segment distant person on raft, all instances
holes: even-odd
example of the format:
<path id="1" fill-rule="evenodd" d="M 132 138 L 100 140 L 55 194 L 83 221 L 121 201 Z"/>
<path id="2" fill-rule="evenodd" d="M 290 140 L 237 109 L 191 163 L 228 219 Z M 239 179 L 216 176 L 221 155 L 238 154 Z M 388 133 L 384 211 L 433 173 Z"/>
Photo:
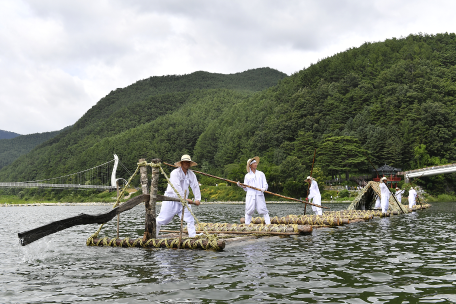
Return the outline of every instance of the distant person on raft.
<path id="1" fill-rule="evenodd" d="M 385 214 L 387 213 L 389 206 L 389 204 L 390 192 L 386 183 L 387 183 L 387 179 L 386 177 L 382 177 L 380 181 L 381 201 L 381 203 L 382 213 Z"/>
<path id="2" fill-rule="evenodd" d="M 258 213 L 264 217 L 265 224 L 271 224 L 269 214 L 266 206 L 264 194 L 263 192 L 268 189 L 268 185 L 264 173 L 258 170 L 257 169 L 260 159 L 258 156 L 248 159 L 246 167 L 247 173 L 244 179 L 244 184 L 250 186 L 261 189 L 261 191 L 256 190 L 243 186 L 242 187 L 238 181 L 237 185 L 241 187 L 247 192 L 246 195 L 245 220 L 245 224 L 249 225 L 251 222 L 255 209 L 256 209 Z"/>
<path id="3" fill-rule="evenodd" d="M 408 202 L 409 200 L 409 208 L 413 208 L 416 204 L 417 191 L 412 187 L 411 187 L 409 191 Z"/>
<path id="4" fill-rule="evenodd" d="M 189 168 L 198 164 L 192 161 L 189 155 L 183 155 L 180 161 L 173 164 L 178 167 L 171 172 L 170 177 L 170 181 L 179 193 L 182 198 L 186 200 L 189 204 L 193 204 L 197 206 L 200 205 L 201 195 L 198 181 L 193 171 L 189 169 Z M 157 228 L 156 226 L 157 238 L 161 227 L 161 226 L 165 225 L 172 221 L 173 217 L 176 215 L 181 216 L 183 206 L 181 202 L 167 201 L 163 201 L 160 212 L 156 220 Z M 189 237 L 196 237 L 196 232 L 193 217 L 187 208 L 184 209 L 184 219 L 187 224 L 187 228 Z M 178 196 L 170 185 L 168 184 L 166 191 L 164 194 L 166 196 L 178 198 Z M 194 201 L 187 198 L 189 194 L 189 186 L 190 186 L 194 195 L 195 199 Z M 186 197 L 183 196 L 186 191 Z"/>
<path id="5" fill-rule="evenodd" d="M 401 203 L 403 192 L 404 194 L 405 190 L 402 190 L 398 187 L 396 187 L 396 190 L 395 194 L 396 200 L 400 203 Z"/>
<path id="6" fill-rule="evenodd" d="M 321 205 L 321 195 L 319 190 L 317 181 L 309 175 L 306 179 L 306 182 L 310 184 L 309 193 L 308 198 L 307 196 L 306 201 L 312 202 L 314 204 L 322 206 Z M 317 207 L 312 205 L 312 209 L 316 215 L 322 215 L 322 208 Z"/>

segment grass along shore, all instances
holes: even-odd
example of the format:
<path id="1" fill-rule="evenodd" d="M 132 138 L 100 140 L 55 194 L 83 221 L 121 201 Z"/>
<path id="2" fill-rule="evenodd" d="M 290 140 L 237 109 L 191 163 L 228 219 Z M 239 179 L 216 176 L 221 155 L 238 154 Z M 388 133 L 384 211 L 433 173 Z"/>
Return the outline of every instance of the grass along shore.
<path id="1" fill-rule="evenodd" d="M 106 191 L 102 192 L 92 191 L 70 190 L 61 190 L 57 191 L 49 189 L 0 189 L 0 206 L 38 206 L 51 206 L 62 205 L 66 206 L 79 205 L 114 205 L 116 198 L 116 192 L 110 192 Z M 219 184 L 219 186 L 201 186 L 202 204 L 244 204 L 245 198 L 245 193 L 241 188 Z M 356 197 L 358 192 L 352 191 L 341 191 L 339 192 L 326 190 L 322 192 L 322 204 L 341 203 L 351 203 Z M 456 202 L 456 196 L 452 194 L 442 194 L 434 196 L 427 194 L 425 195 L 427 202 Z M 268 204 L 293 203 L 301 204 L 300 202 L 279 198 L 276 196 L 266 194 L 266 200 Z M 127 190 L 128 195 L 122 199 L 122 203 L 142 193 L 132 188 Z M 407 197 L 403 197 L 402 204 L 408 204 Z"/>

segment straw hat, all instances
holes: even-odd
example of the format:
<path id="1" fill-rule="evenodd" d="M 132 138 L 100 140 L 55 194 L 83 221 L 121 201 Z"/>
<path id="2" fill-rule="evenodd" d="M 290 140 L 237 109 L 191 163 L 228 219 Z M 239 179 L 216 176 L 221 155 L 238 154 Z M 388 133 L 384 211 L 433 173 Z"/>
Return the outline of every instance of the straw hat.
<path id="1" fill-rule="evenodd" d="M 190 167 L 198 165 L 197 164 L 197 163 L 192 161 L 190 156 L 188 155 L 184 155 L 182 156 L 180 161 L 175 163 L 174 165 L 180 167 L 181 167 L 181 162 L 183 161 L 187 161 L 191 162 Z"/>
<path id="2" fill-rule="evenodd" d="M 260 158 L 257 156 L 254 157 L 249 159 L 248 158 L 246 168 L 247 172 L 250 172 L 250 165 L 254 160 L 258 165 L 260 161 Z"/>
<path id="3" fill-rule="evenodd" d="M 310 176 L 307 176 L 306 180 L 313 180 L 315 179 Z"/>
<path id="4" fill-rule="evenodd" d="M 382 177 L 380 180 L 380 181 L 387 180 L 387 178 L 386 177 Z"/>
<path id="5" fill-rule="evenodd" d="M 396 187 L 396 190 L 400 190 L 400 188 L 398 187 Z"/>

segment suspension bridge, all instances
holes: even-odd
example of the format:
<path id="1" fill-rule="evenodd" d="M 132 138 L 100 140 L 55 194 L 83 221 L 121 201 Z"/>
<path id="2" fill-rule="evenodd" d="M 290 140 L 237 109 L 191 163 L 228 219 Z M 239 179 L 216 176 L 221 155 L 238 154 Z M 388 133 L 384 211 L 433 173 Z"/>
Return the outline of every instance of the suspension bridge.
<path id="1" fill-rule="evenodd" d="M 398 175 L 404 175 L 405 177 L 405 181 L 408 183 L 411 177 L 412 178 L 435 175 L 448 173 L 452 173 L 456 172 L 456 163 L 451 164 L 443 165 L 423 168 L 414 170 L 399 172 Z"/>
<path id="2" fill-rule="evenodd" d="M 114 153 L 114 159 L 86 170 L 66 175 L 53 178 L 33 181 L 17 182 L 0 182 L 0 188 L 41 188 L 64 189 L 86 189 L 109 190 L 116 190 L 118 180 L 124 180 L 122 179 L 116 178 L 116 173 L 119 163 L 121 164 L 126 171 L 130 173 L 126 167 L 120 162 L 118 156 Z"/>

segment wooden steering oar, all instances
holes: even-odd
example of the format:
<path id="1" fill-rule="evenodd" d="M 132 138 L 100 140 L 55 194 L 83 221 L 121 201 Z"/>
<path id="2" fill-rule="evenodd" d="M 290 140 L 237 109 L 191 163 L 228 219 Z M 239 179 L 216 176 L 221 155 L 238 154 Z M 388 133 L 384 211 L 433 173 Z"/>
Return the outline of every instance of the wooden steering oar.
<path id="1" fill-rule="evenodd" d="M 149 201 L 150 197 L 147 193 L 133 198 L 108 212 L 103 214 L 94 215 L 90 215 L 82 213 L 76 216 L 57 221 L 26 231 L 18 233 L 21 245 L 24 246 L 33 242 L 46 236 L 77 225 L 96 224 L 103 224 L 111 220 L 117 215 L 134 207 L 143 202 Z M 180 201 L 179 199 L 160 195 L 157 195 L 157 200 L 166 201 Z"/>
<path id="2" fill-rule="evenodd" d="M 387 185 L 386 185 L 388 190 L 389 190 L 390 193 L 393 197 L 396 203 L 402 212 L 402 213 L 406 214 L 405 213 L 401 206 L 397 200 L 395 196 L 391 191 Z M 379 175 L 379 174 L 375 167 L 372 163 L 367 155 L 365 153 L 365 155 L 369 162 L 376 172 L 377 174 L 378 177 Z"/>
<path id="3" fill-rule="evenodd" d="M 312 177 L 313 170 L 314 164 L 316 153 L 316 148 L 315 148 L 313 160 L 310 174 L 310 177 Z M 308 198 L 311 184 L 311 181 L 308 186 L 308 188 L 306 200 L 307 202 Z M 308 205 L 305 205 L 304 210 L 304 215 L 306 215 L 306 206 Z"/>
<path id="4" fill-rule="evenodd" d="M 325 207 L 318 205 L 293 198 L 284 196 L 282 195 L 267 191 L 263 192 L 269 194 L 276 196 L 290 200 L 292 200 L 307 204 L 321 208 L 330 209 L 329 207 Z M 198 171 L 192 169 L 193 172 L 203 175 L 221 180 L 232 183 L 237 184 L 238 182 L 219 177 L 205 173 Z M 258 191 L 262 191 L 261 189 L 251 186 L 242 183 L 238 183 L 242 186 L 244 186 Z M 177 166 L 163 162 L 163 164 L 173 167 L 177 167 Z"/>

